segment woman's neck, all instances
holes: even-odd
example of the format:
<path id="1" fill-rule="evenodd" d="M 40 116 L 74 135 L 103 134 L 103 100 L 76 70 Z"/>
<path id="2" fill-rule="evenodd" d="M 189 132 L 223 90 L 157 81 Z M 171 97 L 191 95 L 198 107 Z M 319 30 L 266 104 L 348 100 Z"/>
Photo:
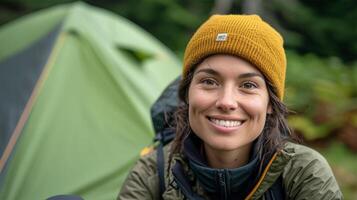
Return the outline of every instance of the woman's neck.
<path id="1" fill-rule="evenodd" d="M 236 168 L 240 167 L 248 163 L 251 148 L 251 144 L 241 147 L 241 148 L 230 151 L 226 151 L 214 149 L 206 144 L 204 144 L 204 149 L 208 164 L 210 167 L 215 168 L 223 169 L 223 168 L 227 169 Z"/>

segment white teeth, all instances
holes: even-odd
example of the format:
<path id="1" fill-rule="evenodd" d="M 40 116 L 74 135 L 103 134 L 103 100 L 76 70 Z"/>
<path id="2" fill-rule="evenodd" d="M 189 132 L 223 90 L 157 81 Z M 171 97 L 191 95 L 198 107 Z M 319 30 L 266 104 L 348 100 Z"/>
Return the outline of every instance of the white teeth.
<path id="1" fill-rule="evenodd" d="M 242 123 L 242 121 L 230 120 L 222 120 L 211 118 L 210 119 L 211 121 L 216 124 L 220 126 L 229 127 L 236 127 L 241 125 Z"/>

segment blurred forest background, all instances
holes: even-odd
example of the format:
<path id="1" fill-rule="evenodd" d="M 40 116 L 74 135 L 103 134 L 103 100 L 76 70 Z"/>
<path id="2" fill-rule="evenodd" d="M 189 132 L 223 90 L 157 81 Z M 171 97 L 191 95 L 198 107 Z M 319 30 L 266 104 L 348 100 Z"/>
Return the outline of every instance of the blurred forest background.
<path id="1" fill-rule="evenodd" d="M 304 141 L 304 143 L 317 149 L 326 157 L 331 165 L 341 187 L 346 199 L 357 199 L 357 21 L 357 1 L 353 0 L 313 0 L 273 0 L 269 1 L 257 0 L 194 0 L 103 0 L 99 1 L 87 0 L 89 4 L 109 10 L 129 19 L 143 28 L 153 35 L 175 52 L 180 60 L 183 56 L 183 52 L 188 40 L 197 27 L 212 14 L 222 13 L 253 14 L 258 14 L 280 31 L 284 35 L 288 59 L 286 103 L 293 113 L 289 118 L 289 123 Z M 16 19 L 29 13 L 61 3 L 74 2 L 69 0 L 0 0 L 0 25 Z"/>

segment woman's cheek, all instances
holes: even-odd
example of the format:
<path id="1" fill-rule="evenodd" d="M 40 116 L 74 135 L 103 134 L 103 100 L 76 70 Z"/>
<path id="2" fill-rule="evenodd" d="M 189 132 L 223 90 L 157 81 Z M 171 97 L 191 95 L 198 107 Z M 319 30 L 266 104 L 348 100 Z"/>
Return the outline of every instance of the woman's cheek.
<path id="1" fill-rule="evenodd" d="M 191 91 L 189 95 L 189 103 L 190 105 L 196 107 L 194 108 L 207 109 L 205 108 L 214 105 L 215 99 L 216 94 L 213 92 L 212 91 L 208 92 L 204 90 L 200 89 L 195 89 Z"/>
<path id="2" fill-rule="evenodd" d="M 248 98 L 241 102 L 241 106 L 245 108 L 243 109 L 248 113 L 253 116 L 256 115 L 264 115 L 264 117 L 267 113 L 268 105 L 268 100 L 265 98 L 260 97 L 262 96 L 257 96 L 254 98 Z"/>

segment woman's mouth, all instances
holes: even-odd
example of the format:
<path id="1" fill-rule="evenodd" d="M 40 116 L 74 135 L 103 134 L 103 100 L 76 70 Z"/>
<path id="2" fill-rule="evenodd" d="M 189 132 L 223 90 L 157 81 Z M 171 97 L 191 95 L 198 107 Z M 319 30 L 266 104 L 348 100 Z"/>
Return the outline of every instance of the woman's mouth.
<path id="1" fill-rule="evenodd" d="M 218 126 L 229 128 L 239 127 L 244 121 L 242 120 L 235 120 L 219 119 L 211 117 L 208 117 L 209 120 L 214 124 Z"/>

